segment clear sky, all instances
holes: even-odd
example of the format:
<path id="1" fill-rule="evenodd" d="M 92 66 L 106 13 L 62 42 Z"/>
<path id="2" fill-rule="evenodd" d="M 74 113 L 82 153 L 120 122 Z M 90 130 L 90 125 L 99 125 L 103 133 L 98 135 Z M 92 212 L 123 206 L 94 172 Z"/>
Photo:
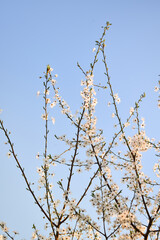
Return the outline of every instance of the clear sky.
<path id="1" fill-rule="evenodd" d="M 43 133 L 44 127 L 41 119 L 42 109 L 42 101 L 36 97 L 36 92 L 42 89 L 42 83 L 39 78 L 46 69 L 47 64 L 50 64 L 58 75 L 58 83 L 61 89 L 61 93 L 75 112 L 81 102 L 80 94 L 80 82 L 83 76 L 77 66 L 77 60 L 85 70 L 89 69 L 89 65 L 94 56 L 92 50 L 95 46 L 95 42 L 101 35 L 102 31 L 101 27 L 108 21 L 113 23 L 106 37 L 106 54 L 112 83 L 115 90 L 121 98 L 120 109 L 122 116 L 128 116 L 129 109 L 139 97 L 141 93 L 146 92 L 146 97 L 142 103 L 141 114 L 146 120 L 146 131 L 149 136 L 158 138 L 160 133 L 159 122 L 159 112 L 157 106 L 157 95 L 154 91 L 154 87 L 159 79 L 160 69 L 160 0 L 111 0 L 83 0 L 79 1 L 75 0 L 44 0 L 6 0 L 0 2 L 0 29 L 1 34 L 0 41 L 0 108 L 4 110 L 1 115 L 5 125 L 12 133 L 12 137 L 18 155 L 31 181 L 34 177 L 38 163 L 35 157 L 43 146 Z M 23 238 L 30 239 L 33 223 L 40 222 L 41 214 L 34 204 L 31 196 L 25 189 L 25 184 L 12 158 L 8 159 L 6 154 L 9 149 L 2 143 L 6 140 L 0 131 L 0 186 L 1 190 L 0 205 L 0 219 L 7 222 L 9 228 L 19 231 Z M 53 112 L 56 122 L 52 130 L 54 135 L 56 127 L 63 133 L 68 130 L 60 118 Z M 102 117 L 98 124 L 103 125 L 107 133 L 108 127 L 107 117 L 103 115 L 100 104 L 98 114 Z M 101 66 L 97 65 L 95 76 L 99 82 L 104 78 L 103 74 L 104 70 Z M 102 97 L 107 106 L 108 99 Z"/>

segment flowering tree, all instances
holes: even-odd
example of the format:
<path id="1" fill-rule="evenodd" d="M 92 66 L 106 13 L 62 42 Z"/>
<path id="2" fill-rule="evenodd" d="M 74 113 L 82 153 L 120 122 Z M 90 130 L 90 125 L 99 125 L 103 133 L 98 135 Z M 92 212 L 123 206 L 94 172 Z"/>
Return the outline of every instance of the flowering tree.
<path id="1" fill-rule="evenodd" d="M 92 239 L 98 240 L 103 239 L 109 240 L 124 239 L 159 239 L 160 235 L 160 193 L 158 179 L 160 176 L 160 170 L 159 159 L 154 165 L 155 179 L 145 175 L 142 170 L 143 166 L 143 153 L 151 150 L 156 152 L 155 157 L 157 160 L 160 155 L 160 143 L 155 140 L 148 137 L 145 132 L 145 120 L 139 116 L 139 109 L 141 101 L 145 96 L 144 92 L 131 108 L 126 121 L 122 122 L 118 109 L 118 105 L 120 101 L 118 94 L 114 92 L 110 78 L 105 53 L 105 35 L 111 24 L 107 22 L 100 40 L 96 42 L 96 48 L 92 49 L 95 54 L 94 59 L 88 71 L 84 71 L 81 66 L 77 64 L 86 79 L 81 82 L 83 89 L 81 92 L 82 104 L 77 115 L 73 115 L 68 104 L 63 99 L 60 95 L 57 85 L 57 74 L 52 76 L 53 69 L 48 65 L 44 76 L 40 78 L 44 79 L 44 93 L 37 92 L 37 95 L 43 96 L 44 102 L 42 118 L 45 124 L 44 149 L 44 153 L 37 153 L 37 158 L 42 161 L 41 166 L 36 169 L 39 175 L 38 187 L 40 193 L 38 197 L 33 190 L 31 185 L 17 156 L 10 135 L 5 126 L 2 120 L 0 120 L 0 128 L 5 135 L 9 146 L 8 156 L 12 156 L 16 163 L 23 177 L 28 190 L 32 196 L 37 206 L 42 213 L 45 223 L 46 234 L 44 237 L 33 223 L 33 230 L 32 239 L 53 239 L 57 240 Z M 117 122 L 115 131 L 109 144 L 106 142 L 103 130 L 97 128 L 97 121 L 95 108 L 97 104 L 96 90 L 109 91 L 111 100 L 107 105 L 113 108 L 113 112 L 112 117 L 115 117 Z M 69 137 L 65 135 L 59 136 L 55 135 L 56 140 L 62 142 L 62 151 L 56 155 L 48 151 L 49 121 L 55 122 L 55 118 L 51 117 L 49 108 L 60 107 L 62 114 L 66 115 L 66 121 L 70 122 L 74 128 L 74 137 Z M 94 82 L 94 68 L 101 52 L 102 59 L 105 69 L 106 87 Z M 79 196 L 75 198 L 71 192 L 73 183 L 77 187 L 80 180 L 74 176 L 87 172 L 85 177 L 86 183 L 82 191 Z M 61 178 L 57 183 L 60 190 L 60 195 L 56 196 L 56 190 L 52 183 L 56 169 L 60 164 L 65 170 L 66 175 Z M 14 231 L 11 234 L 5 222 L 0 222 L 3 235 L 0 235 L 0 239 L 15 239 L 18 232 Z M 92 206 L 93 211 L 89 214 L 88 209 Z M 154 91 L 159 92 L 159 86 L 156 86 Z M 128 129 L 131 125 L 130 135 L 128 135 Z M 50 102 L 53 94 L 54 101 Z M 160 100 L 158 100 L 158 107 L 160 107 Z M 114 177 L 118 174 L 118 180 Z M 78 159 L 78 155 L 83 157 Z"/>

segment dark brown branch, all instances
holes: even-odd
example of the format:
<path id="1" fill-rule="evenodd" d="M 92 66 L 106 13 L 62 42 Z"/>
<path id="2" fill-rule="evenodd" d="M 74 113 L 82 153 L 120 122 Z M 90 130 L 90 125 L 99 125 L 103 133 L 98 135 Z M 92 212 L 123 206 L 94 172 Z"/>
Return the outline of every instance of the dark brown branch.
<path id="1" fill-rule="evenodd" d="M 14 150 L 13 145 L 10 139 L 6 129 L 4 127 L 3 122 L 4 121 L 0 120 L 1 129 L 2 129 L 6 137 L 11 148 L 11 153 L 12 153 L 15 160 L 18 166 L 18 168 L 19 168 L 26 183 L 28 189 L 35 201 L 35 202 L 38 206 L 45 216 L 49 221 L 50 223 L 51 221 L 51 219 L 50 218 L 43 208 L 40 204 L 31 188 L 26 176 L 23 169 L 18 160 L 17 155 L 16 155 Z M 56 228 L 57 226 L 53 221 L 52 223 Z"/>

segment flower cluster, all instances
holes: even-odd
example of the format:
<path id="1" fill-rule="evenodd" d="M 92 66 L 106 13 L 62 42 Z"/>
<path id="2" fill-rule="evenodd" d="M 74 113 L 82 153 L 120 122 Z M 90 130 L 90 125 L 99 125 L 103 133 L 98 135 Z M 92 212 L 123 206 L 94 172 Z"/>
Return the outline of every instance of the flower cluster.
<path id="1" fill-rule="evenodd" d="M 35 202 L 43 215 L 45 234 L 33 224 L 33 231 L 31 239 L 44 240 L 82 240 L 86 239 L 97 240 L 104 240 L 102 239 L 115 240 L 158 239 L 160 232 L 159 224 L 160 212 L 160 198 L 159 183 L 153 179 L 153 173 L 148 176 L 145 172 L 144 164 L 153 164 L 153 162 L 145 157 L 147 152 L 151 153 L 155 151 L 156 153 L 154 157 L 160 157 L 160 142 L 156 143 L 156 139 L 150 138 L 146 135 L 144 118 L 140 118 L 139 113 L 140 103 L 145 96 L 145 93 L 141 95 L 135 106 L 128 109 L 128 118 L 123 121 L 120 115 L 118 105 L 121 101 L 118 94 L 114 92 L 110 78 L 104 48 L 106 46 L 104 37 L 111 24 L 107 22 L 100 40 L 96 42 L 96 48 L 92 48 L 95 55 L 88 71 L 84 71 L 78 63 L 78 66 L 84 75 L 85 80 L 81 81 L 82 89 L 80 93 L 82 100 L 82 104 L 76 114 L 72 114 L 71 108 L 63 98 L 60 93 L 58 85 L 57 74 L 52 75 L 53 70 L 48 64 L 45 72 L 43 84 L 44 88 L 42 92 L 38 91 L 36 96 L 43 97 L 44 103 L 42 117 L 44 124 L 44 150 L 37 153 L 36 158 L 39 163 L 39 167 L 37 167 L 38 179 L 38 191 L 32 189 L 32 185 L 28 179 L 18 158 L 8 132 L 4 125 L 2 120 L 0 120 L 0 128 L 5 134 L 9 146 L 8 157 L 12 156 L 16 163 Z M 98 60 L 99 53 L 102 53 L 102 58 L 105 68 L 105 75 L 109 90 L 109 95 L 111 98 L 108 104 L 112 109 L 112 116 L 116 122 L 115 126 L 116 130 L 110 139 L 109 134 L 97 127 L 97 118 L 96 109 L 99 102 L 98 93 L 96 96 L 96 88 L 101 91 L 107 88 L 100 85 L 102 84 L 97 84 L 93 74 L 95 65 Z M 74 131 L 67 134 L 54 134 L 55 139 L 60 147 L 57 149 L 49 147 L 49 137 L 53 135 L 49 135 L 50 121 L 55 124 L 55 117 L 50 116 L 55 107 L 60 108 L 60 114 L 63 114 L 65 120 L 71 123 L 71 127 Z M 0 225 L 3 235 L 0 235 L 0 239 L 13 239 L 19 233 L 13 230 L 13 237 L 5 223 L 1 221 Z M 152 168 L 155 173 L 155 177 L 160 177 L 160 159 L 157 163 L 155 160 Z M 159 87 L 155 87 L 155 91 L 159 92 Z M 132 131 L 129 126 L 133 124 Z"/>

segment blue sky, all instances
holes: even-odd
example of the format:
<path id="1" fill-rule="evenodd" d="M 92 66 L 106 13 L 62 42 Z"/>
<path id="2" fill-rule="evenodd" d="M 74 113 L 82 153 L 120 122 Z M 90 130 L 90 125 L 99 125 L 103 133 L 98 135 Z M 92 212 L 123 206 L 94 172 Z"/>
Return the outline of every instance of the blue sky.
<path id="1" fill-rule="evenodd" d="M 50 64 L 58 75 L 58 83 L 61 89 L 61 93 L 75 112 L 81 102 L 80 94 L 80 82 L 83 76 L 77 66 L 77 60 L 85 70 L 89 70 L 89 65 L 94 56 L 92 50 L 95 46 L 95 42 L 101 35 L 102 31 L 101 27 L 108 21 L 113 23 L 106 37 L 106 54 L 113 88 L 118 92 L 121 99 L 120 110 L 122 116 L 128 116 L 129 109 L 139 97 L 141 93 L 146 92 L 146 99 L 144 99 L 140 113 L 146 120 L 146 132 L 151 137 L 158 137 L 160 132 L 159 127 L 159 112 L 157 106 L 157 95 L 154 91 L 154 87 L 159 79 L 160 69 L 160 14 L 160 0 L 129 0 L 114 1 L 104 0 L 78 0 L 59 1 L 49 0 L 44 1 L 40 0 L 15 1 L 7 0 L 0 3 L 0 27 L 1 31 L 0 46 L 0 108 L 4 110 L 1 115 L 7 128 L 12 132 L 12 137 L 18 155 L 30 178 L 34 179 L 37 163 L 35 156 L 43 146 L 43 123 L 41 119 L 42 109 L 41 100 L 36 98 L 36 92 L 42 89 L 42 83 L 39 78 L 45 70 L 46 66 Z M 2 190 L 0 201 L 0 220 L 8 222 L 9 227 L 19 231 L 22 237 L 30 238 L 32 225 L 41 215 L 37 208 L 33 206 L 33 201 L 25 189 L 23 180 L 12 159 L 8 159 L 6 155 L 8 148 L 2 144 L 6 140 L 0 132 L 0 159 L 1 163 L 0 174 L 0 186 Z M 103 125 L 107 132 L 112 119 L 108 120 L 112 110 L 105 115 L 100 104 L 98 113 L 101 118 L 97 124 Z M 57 126 L 59 132 L 66 132 L 66 126 L 57 114 L 56 124 L 52 129 L 54 133 Z M 99 83 L 103 77 L 104 68 L 97 64 L 95 75 Z M 109 98 L 102 94 L 102 102 L 107 104 Z M 52 114 L 56 118 L 56 112 Z"/>

